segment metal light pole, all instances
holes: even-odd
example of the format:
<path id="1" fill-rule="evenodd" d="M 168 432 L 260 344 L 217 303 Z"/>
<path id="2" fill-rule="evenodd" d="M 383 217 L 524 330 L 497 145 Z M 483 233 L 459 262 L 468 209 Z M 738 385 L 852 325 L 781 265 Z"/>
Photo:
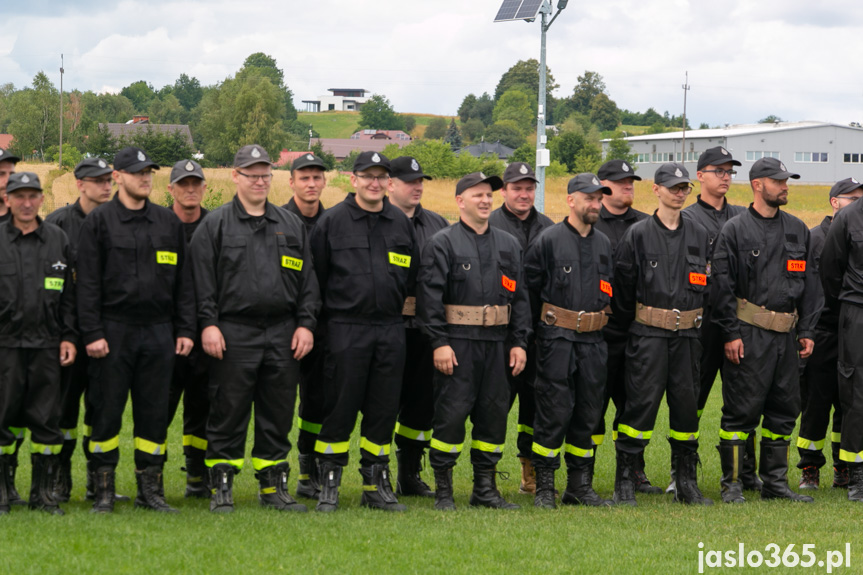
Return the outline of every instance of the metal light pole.
<path id="1" fill-rule="evenodd" d="M 61 54 L 60 83 L 60 126 L 59 149 L 59 168 L 62 169 L 62 160 L 63 138 L 63 76 L 64 72 L 63 61 L 63 54 Z"/>
<path id="2" fill-rule="evenodd" d="M 682 130 L 682 155 L 681 153 L 682 164 L 685 168 L 686 154 L 685 142 L 686 136 L 686 114 L 687 92 L 691 89 L 688 83 L 688 71 L 686 71 L 685 76 L 685 82 L 682 87 L 684 91 L 683 125 Z"/>

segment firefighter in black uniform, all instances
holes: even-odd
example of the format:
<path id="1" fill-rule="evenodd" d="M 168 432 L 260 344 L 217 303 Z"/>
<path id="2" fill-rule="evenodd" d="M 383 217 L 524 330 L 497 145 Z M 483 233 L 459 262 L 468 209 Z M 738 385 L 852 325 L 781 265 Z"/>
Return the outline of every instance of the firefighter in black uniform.
<path id="1" fill-rule="evenodd" d="M 826 296 L 833 309 L 838 309 L 838 380 L 837 384 L 842 412 L 842 421 L 839 458 L 847 466 L 849 475 L 848 496 L 849 501 L 863 501 L 863 403 L 859 399 L 863 383 L 863 356 L 860 352 L 860 343 L 863 338 L 863 231 L 863 201 L 857 201 L 844 208 L 835 216 L 825 240 L 820 260 L 820 275 Z M 855 188 L 851 193 L 855 195 L 860 190 Z"/>
<path id="2" fill-rule="evenodd" d="M 637 505 L 634 495 L 634 477 L 643 451 L 651 438 L 662 395 L 667 394 L 672 464 L 677 471 L 674 500 L 682 503 L 709 505 L 713 502 L 702 495 L 697 485 L 698 441 L 697 392 L 701 347 L 698 330 L 701 324 L 707 281 L 708 233 L 700 224 L 681 216 L 680 212 L 691 189 L 689 174 L 682 164 L 666 163 L 655 172 L 653 190 L 660 203 L 654 215 L 632 226 L 624 236 L 616 251 L 613 306 L 622 321 L 632 321 L 626 352 L 626 403 L 618 424 L 617 459 L 614 499 L 617 504 Z"/>
<path id="3" fill-rule="evenodd" d="M 152 204 L 148 199 L 151 192 L 153 171 L 158 166 L 140 149 L 128 146 L 115 154 L 113 176 L 118 185 L 118 192 L 112 200 L 93 210 L 86 218 L 80 234 L 77 260 L 79 325 L 89 361 L 88 400 L 93 408 L 93 432 L 90 440 L 91 464 L 96 474 L 94 512 L 109 513 L 113 511 L 115 496 L 115 470 L 119 460 L 119 434 L 128 397 L 132 397 L 136 478 L 138 490 L 135 506 L 166 512 L 177 512 L 165 502 L 162 479 L 166 443 L 169 395 L 175 355 L 189 355 L 195 334 L 194 294 L 191 285 L 191 266 L 187 265 L 185 237 L 181 223 L 169 209 Z"/>
<path id="4" fill-rule="evenodd" d="M 11 219 L 11 213 L 6 205 L 2 200 L 5 192 L 9 177 L 15 172 L 15 166 L 20 160 L 20 158 L 3 149 L 0 149 L 0 223 Z"/>
<path id="5" fill-rule="evenodd" d="M 395 429 L 395 439 L 398 468 L 396 494 L 434 497 L 433 492 L 420 475 L 424 450 L 428 448 L 432 433 L 434 401 L 433 394 L 434 367 L 432 357 L 432 350 L 428 341 L 420 332 L 416 324 L 416 299 L 413 291 L 406 300 L 403 312 L 406 331 L 406 358 L 400 398 L 399 416 Z M 392 160 L 388 196 L 392 204 L 404 212 L 410 219 L 416 233 L 418 250 L 422 250 L 430 237 L 440 230 L 449 226 L 449 222 L 441 216 L 422 207 L 423 181 L 432 177 L 424 174 L 418 160 L 409 156 L 403 156 Z"/>
<path id="6" fill-rule="evenodd" d="M 684 217 L 688 217 L 699 223 L 708 231 L 709 239 L 708 262 L 712 257 L 713 249 L 720 230 L 729 219 L 745 211 L 744 207 L 729 204 L 726 198 L 732 179 L 737 173 L 734 168 L 741 165 L 725 147 L 718 146 L 706 150 L 699 156 L 696 175 L 700 185 L 700 193 L 694 203 L 683 210 Z M 698 416 L 701 417 L 716 377 L 722 367 L 724 356 L 724 341 L 720 327 L 711 321 L 708 295 L 705 302 L 705 313 L 701 329 L 702 351 L 698 406 Z M 746 441 L 746 452 L 740 474 L 744 489 L 760 491 L 761 483 L 756 474 L 756 461 L 754 435 Z M 674 471 L 672 467 L 672 483 L 666 492 L 673 490 Z M 716 286 L 711 284 L 711 289 Z"/>
<path id="7" fill-rule="evenodd" d="M 327 323 L 327 339 L 324 366 L 324 384 L 329 403 L 315 447 L 322 485 L 316 509 L 325 512 L 337 510 L 342 469 L 348 462 L 349 441 L 359 411 L 363 413 L 360 433 L 361 473 L 363 480 L 362 505 L 392 511 L 403 511 L 405 506 L 398 503 L 389 479 L 389 453 L 398 412 L 405 358 L 405 333 L 402 313 L 405 300 L 415 284 L 418 255 L 415 232 L 409 219 L 385 197 L 390 173 L 389 159 L 376 152 L 363 152 L 355 160 L 351 183 L 357 192 L 325 212 L 312 233 L 312 250 L 323 301 L 322 317 Z"/>
<path id="8" fill-rule="evenodd" d="M 602 185 L 611 189 L 611 195 L 603 195 L 599 218 L 594 226 L 596 230 L 603 232 L 611 241 L 613 255 L 625 233 L 632 225 L 648 217 L 648 215 L 631 207 L 634 200 L 634 182 L 643 180 L 635 172 L 634 168 L 624 160 L 609 160 L 602 165 L 597 174 Z M 616 441 L 618 436 L 617 424 L 624 410 L 625 398 L 625 351 L 629 337 L 627 329 L 628 323 L 622 321 L 612 314 L 602 332 L 608 348 L 606 395 L 604 399 L 603 410 L 598 427 L 593 436 L 595 451 L 604 442 L 605 428 L 605 415 L 610 401 L 614 403 L 616 412 L 613 423 L 612 439 Z M 650 494 L 662 494 L 662 489 L 651 484 L 644 472 L 643 451 L 635 473 L 635 487 L 637 491 Z"/>
<path id="9" fill-rule="evenodd" d="M 849 481 L 848 464 L 840 459 L 840 447 L 842 420 L 842 408 L 838 392 L 838 346 L 839 308 L 837 301 L 825 296 L 824 307 L 815 328 L 814 337 L 815 346 L 811 356 L 801 361 L 801 388 L 802 412 L 797 444 L 800 459 L 797 466 L 802 470 L 799 489 L 818 489 L 820 481 L 820 469 L 826 462 L 823 450 L 830 421 L 831 406 L 833 410 L 831 445 L 834 472 L 832 486 L 838 488 L 847 488 Z M 836 183 L 831 189 L 829 195 L 833 216 L 826 216 L 821 223 L 810 230 L 810 260 L 819 264 L 825 241 L 832 222 L 838 212 L 863 197 L 863 184 L 853 178 L 847 178 Z"/>
<path id="10" fill-rule="evenodd" d="M 210 494 L 207 484 L 208 475 L 205 464 L 205 456 L 207 447 L 206 426 L 209 408 L 208 391 L 207 358 L 197 339 L 189 356 L 178 356 L 175 361 L 169 399 L 169 425 L 173 420 L 182 397 L 183 405 L 183 448 L 185 459 L 186 484 L 185 497 L 209 498 Z M 206 190 L 206 182 L 201 166 L 193 160 L 186 159 L 176 162 L 170 174 L 168 191 L 173 199 L 172 210 L 182 223 L 187 248 L 194 233 L 208 212 L 201 204 Z"/>
<path id="11" fill-rule="evenodd" d="M 435 368 L 434 389 L 435 406 L 430 458 L 436 481 L 436 510 L 455 510 L 451 472 L 464 447 L 466 418 L 470 417 L 473 425 L 470 455 L 475 477 L 470 505 L 514 510 L 520 506 L 506 501 L 497 489 L 495 478 L 497 461 L 501 458 L 506 436 L 509 389 L 504 376 L 506 371 L 517 377 L 525 368 L 527 343 L 531 334 L 529 298 L 525 285 L 520 242 L 513 236 L 489 225 L 494 191 L 504 185 L 500 178 L 476 172 L 463 177 L 456 186 L 456 199 L 460 214 L 460 222 L 433 235 L 424 249 L 418 288 L 418 317 L 420 328 L 431 341 Z"/>
<path id="12" fill-rule="evenodd" d="M 763 417 L 760 457 L 761 499 L 777 498 L 811 502 L 813 498 L 795 493 L 787 485 L 787 474 L 791 435 L 800 412 L 798 357 L 805 358 L 812 354 L 814 329 L 823 303 L 822 291 L 809 254 L 809 230 L 801 220 L 780 210 L 787 202 L 787 179 L 800 177 L 789 172 L 777 158 L 762 158 L 754 163 L 749 174 L 755 200 L 744 213 L 725 224 L 716 241 L 712 264 L 712 278 L 716 285 L 711 293 L 711 306 L 714 320 L 723 331 L 725 355 L 722 412 L 719 449 L 722 468 L 721 492 L 724 503 L 745 502 L 738 472 L 742 468 L 745 442 Z"/>
<path id="13" fill-rule="evenodd" d="M 571 179 L 567 188 L 570 213 L 567 219 L 543 232 L 529 248 L 525 257 L 525 272 L 535 324 L 537 353 L 536 412 L 532 450 L 537 479 L 535 503 L 536 507 L 555 508 L 554 475 L 560 464 L 559 455 L 563 449 L 567 468 L 567 487 L 560 502 L 594 506 L 611 505 L 593 491 L 594 447 L 592 438 L 602 413 L 605 390 L 607 347 L 600 331 L 607 322 L 606 312 L 612 296 L 612 259 L 610 239 L 593 227 L 599 216 L 602 195 L 611 193 L 594 174 L 584 173 Z"/>
<path id="14" fill-rule="evenodd" d="M 46 217 L 45 221 L 57 225 L 67 234 L 72 250 L 74 262 L 81 229 L 85 218 L 96 207 L 110 200 L 112 194 L 113 168 L 102 158 L 87 158 L 75 167 L 74 173 L 80 196 L 73 204 L 57 209 Z M 55 495 L 59 502 L 68 501 L 72 490 L 71 459 L 76 445 L 81 401 L 87 388 L 88 357 L 83 346 L 78 346 L 75 363 L 61 370 L 63 379 L 60 424 L 61 431 L 64 435 L 64 441 L 60 456 L 60 468 Z M 94 495 L 93 472 L 90 465 L 89 441 L 92 430 L 92 409 L 85 397 L 84 430 L 82 437 L 82 446 L 87 462 L 87 478 L 85 499 L 92 500 Z M 128 496 L 116 495 L 118 501 L 129 501 Z"/>
<path id="15" fill-rule="evenodd" d="M 10 512 L 8 469 L 16 447 L 16 436 L 8 429 L 13 422 L 19 422 L 31 430 L 32 476 L 29 507 L 57 515 L 64 515 L 53 493 L 58 467 L 58 456 L 64 439 L 59 427 L 59 402 L 61 390 L 61 367 L 73 364 L 76 354 L 75 303 L 71 248 L 64 232 L 53 224 L 45 223 L 37 216 L 43 200 L 42 188 L 36 174 L 24 172 L 11 175 L 6 190 L 5 202 L 12 217 L 0 225 L 0 365 L 4 366 L 0 372 L 0 515 Z"/>
<path id="16" fill-rule="evenodd" d="M 299 429 L 297 442 L 298 462 L 298 480 L 296 492 L 297 496 L 316 500 L 321 489 L 314 458 L 314 448 L 323 418 L 323 411 L 326 404 L 322 382 L 323 378 L 323 368 L 325 328 L 325 322 L 318 321 L 314 334 L 315 346 L 300 362 L 299 402 L 297 424 Z M 325 210 L 319 198 L 326 185 L 326 167 L 323 161 L 312 153 L 307 153 L 295 159 L 291 167 L 290 185 L 293 195 L 289 202 L 281 207 L 295 214 L 302 220 L 306 228 L 307 236 L 310 237 L 314 226 Z"/>
<path id="17" fill-rule="evenodd" d="M 247 432 L 253 404 L 255 416 L 255 441 L 252 449 L 253 465 L 260 484 L 259 499 L 262 506 L 279 510 L 306 512 L 306 506 L 296 502 L 287 491 L 289 439 L 299 377 L 299 360 L 313 348 L 313 337 L 320 300 L 305 227 L 299 218 L 267 201 L 273 174 L 268 154 L 262 147 L 253 144 L 242 147 L 235 156 L 232 178 L 238 190 L 233 201 L 211 212 L 195 232 L 191 245 L 202 347 L 214 359 L 209 366 L 210 411 L 206 429 L 207 447 L 206 465 L 210 468 L 211 512 L 233 512 L 232 478 L 243 468 Z"/>
<path id="18" fill-rule="evenodd" d="M 504 171 L 502 194 L 505 203 L 499 208 L 493 211 L 489 219 L 489 225 L 510 233 L 520 241 L 523 253 L 527 252 L 528 247 L 541 231 L 553 224 L 552 220 L 535 209 L 534 204 L 537 181 L 536 176 L 529 164 L 522 162 L 512 162 Z M 517 455 L 521 464 L 520 493 L 536 493 L 536 476 L 531 460 L 534 429 L 535 405 L 534 385 L 536 377 L 536 348 L 533 342 L 528 342 L 526 368 L 516 377 L 506 368 L 507 378 L 511 388 L 510 403 L 510 410 L 517 397 L 519 402 L 517 448 Z"/>

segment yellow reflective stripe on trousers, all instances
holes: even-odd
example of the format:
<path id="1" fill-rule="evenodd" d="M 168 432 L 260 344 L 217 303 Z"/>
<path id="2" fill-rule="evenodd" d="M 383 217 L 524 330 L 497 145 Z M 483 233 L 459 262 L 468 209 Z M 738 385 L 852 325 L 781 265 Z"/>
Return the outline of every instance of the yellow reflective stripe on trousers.
<path id="1" fill-rule="evenodd" d="M 697 418 L 700 419 L 702 415 L 704 410 L 702 409 L 698 409 L 697 412 Z"/>
<path id="2" fill-rule="evenodd" d="M 719 435 L 720 439 L 729 440 L 738 440 L 743 441 L 748 440 L 749 434 L 741 431 L 728 431 L 720 429 Z"/>
<path id="3" fill-rule="evenodd" d="M 11 455 L 15 453 L 16 447 L 15 442 L 10 445 L 0 446 L 0 455 Z"/>
<path id="4" fill-rule="evenodd" d="M 62 444 L 46 444 L 32 443 L 31 441 L 31 453 L 36 454 L 50 455 L 54 455 L 59 454 L 62 448 Z"/>
<path id="5" fill-rule="evenodd" d="M 25 435 L 25 432 L 26 428 L 10 427 L 9 426 L 9 431 L 14 435 L 16 439 L 24 439 Z"/>
<path id="6" fill-rule="evenodd" d="M 669 429 L 669 438 L 679 441 L 691 441 L 698 440 L 699 436 L 699 431 L 691 432 L 683 432 Z"/>
<path id="7" fill-rule="evenodd" d="M 594 456 L 594 449 L 583 449 L 573 445 L 565 444 L 564 448 L 566 452 L 574 456 L 584 458 L 590 458 Z"/>
<path id="8" fill-rule="evenodd" d="M 93 431 L 92 426 L 84 424 L 83 429 L 83 436 L 86 437 L 91 437 L 93 433 Z"/>
<path id="9" fill-rule="evenodd" d="M 298 417 L 298 428 L 309 433 L 319 434 L 323 424 L 310 422 Z"/>
<path id="10" fill-rule="evenodd" d="M 832 432 L 831 435 L 831 442 L 834 443 L 840 443 L 841 441 L 841 433 L 839 432 Z"/>
<path id="11" fill-rule="evenodd" d="M 478 440 L 472 440 L 471 445 L 471 449 L 476 449 L 480 451 L 492 453 L 502 453 L 504 445 L 493 444 L 485 442 Z"/>
<path id="12" fill-rule="evenodd" d="M 285 462 L 287 460 L 266 460 L 257 458 L 253 458 L 252 460 L 254 471 L 260 471 L 278 464 Z"/>
<path id="13" fill-rule="evenodd" d="M 594 435 L 590 437 L 594 446 L 599 446 L 603 444 L 604 440 L 604 435 Z"/>
<path id="14" fill-rule="evenodd" d="M 615 430 L 612 430 L 612 440 L 616 442 L 618 439 L 619 433 L 617 429 L 613 429 Z"/>
<path id="15" fill-rule="evenodd" d="M 801 436 L 799 436 L 797 440 L 797 447 L 802 449 L 816 451 L 821 451 L 824 446 L 826 438 L 819 441 L 806 439 Z"/>
<path id="16" fill-rule="evenodd" d="M 634 439 L 647 440 L 651 439 L 652 434 L 652 430 L 643 431 L 637 430 L 627 425 L 619 424 L 618 429 L 619 433 L 622 433 Z"/>
<path id="17" fill-rule="evenodd" d="M 792 435 L 782 435 L 776 434 L 767 429 L 762 427 L 762 439 L 781 440 L 790 441 Z"/>
<path id="18" fill-rule="evenodd" d="M 534 429 L 531 427 L 524 424 L 518 424 L 517 427 L 517 432 L 520 433 L 525 433 L 530 435 L 534 435 Z"/>
<path id="19" fill-rule="evenodd" d="M 78 435 L 78 431 L 77 428 L 73 428 L 65 429 L 61 428 L 60 430 L 64 437 L 64 441 L 71 441 L 77 439 Z"/>
<path id="20" fill-rule="evenodd" d="M 139 437 L 134 437 L 134 449 L 153 455 L 164 455 L 166 450 L 166 443 L 159 444 Z"/>
<path id="21" fill-rule="evenodd" d="M 225 459 L 205 459 L 205 465 L 210 468 L 220 464 L 227 464 L 232 466 L 239 470 L 242 470 L 244 463 L 244 459 L 229 460 Z"/>
<path id="22" fill-rule="evenodd" d="M 91 453 L 106 453 L 113 450 L 118 448 L 119 444 L 119 436 L 116 436 L 103 442 L 99 442 L 91 440 L 89 443 L 89 449 Z"/>
<path id="23" fill-rule="evenodd" d="M 325 454 L 336 454 L 347 453 L 349 449 L 349 441 L 332 443 L 329 443 L 317 440 L 315 444 L 315 452 Z"/>
<path id="24" fill-rule="evenodd" d="M 377 444 L 364 437 L 361 437 L 360 442 L 360 448 L 378 457 L 389 455 L 391 446 L 389 443 L 385 445 Z"/>
<path id="25" fill-rule="evenodd" d="M 435 438 L 432 438 L 430 444 L 430 448 L 447 453 L 460 453 L 463 449 L 464 443 L 456 444 L 452 444 L 446 443 Z"/>
<path id="26" fill-rule="evenodd" d="M 427 441 L 431 439 L 432 435 L 432 430 L 419 430 L 413 429 L 404 425 L 399 422 L 397 422 L 395 429 L 395 434 L 417 441 Z"/>
<path id="27" fill-rule="evenodd" d="M 199 450 L 207 450 L 208 443 L 206 439 L 192 435 L 183 435 L 183 447 L 189 446 Z"/>
<path id="28" fill-rule="evenodd" d="M 545 447 L 533 441 L 532 447 L 532 451 L 543 457 L 558 457 L 560 452 L 560 448 L 554 449 Z"/>
<path id="29" fill-rule="evenodd" d="M 847 451 L 840 448 L 839 455 L 840 460 L 851 463 L 859 463 L 863 462 L 863 452 L 856 453 Z"/>

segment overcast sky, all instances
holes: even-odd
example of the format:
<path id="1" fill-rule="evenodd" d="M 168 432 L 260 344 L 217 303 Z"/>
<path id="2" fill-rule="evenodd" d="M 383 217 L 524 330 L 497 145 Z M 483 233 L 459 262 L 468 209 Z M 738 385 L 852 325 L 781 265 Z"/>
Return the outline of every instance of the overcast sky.
<path id="1" fill-rule="evenodd" d="M 22 88 L 41 69 L 59 86 L 60 53 L 65 54 L 64 88 L 112 92 L 142 78 L 158 89 L 186 72 L 207 86 L 234 74 L 249 54 L 262 51 L 276 58 L 294 95 L 297 108 L 332 88 L 362 88 L 387 95 L 398 112 L 454 114 L 466 93 L 492 93 L 502 73 L 520 59 L 539 58 L 540 23 L 492 22 L 502 0 L 208 0 L 204 1 L 136 0 L 30 0 L 4 3 L 0 23 L 0 83 L 11 82 Z M 800 0 L 572 0 L 548 32 L 548 63 L 559 86 L 556 96 L 568 95 L 585 69 L 602 74 L 610 96 L 620 107 L 642 112 L 651 106 L 661 112 L 682 113 L 684 73 L 689 71 L 688 117 L 692 125 L 754 122 L 772 113 L 786 120 L 863 121 L 860 39 L 863 28 L 863 0 L 804 1 Z"/>

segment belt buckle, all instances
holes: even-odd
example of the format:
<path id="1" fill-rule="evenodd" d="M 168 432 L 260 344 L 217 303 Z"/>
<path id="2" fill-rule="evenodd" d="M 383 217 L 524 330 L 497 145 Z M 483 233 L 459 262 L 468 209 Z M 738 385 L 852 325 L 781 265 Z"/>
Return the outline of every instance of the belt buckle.
<path id="1" fill-rule="evenodd" d="M 543 322 L 548 325 L 552 326 L 556 323 L 558 318 L 555 313 L 552 309 L 548 309 L 545 314 L 543 318 Z"/>
<path id="2" fill-rule="evenodd" d="M 582 320 L 582 318 L 585 312 L 583 310 L 578 312 L 577 316 L 576 327 L 575 331 L 578 333 L 581 333 L 581 329 L 580 325 Z"/>
<path id="3" fill-rule="evenodd" d="M 673 329 L 670 330 L 675 332 L 679 331 L 680 325 L 681 312 L 677 309 L 676 308 L 671 310 L 675 315 L 676 316 L 675 321 L 676 319 L 675 324 Z"/>
<path id="4" fill-rule="evenodd" d="M 702 326 L 703 320 L 703 316 L 701 315 L 697 315 L 693 323 L 695 328 L 699 328 Z"/>
<path id="5" fill-rule="evenodd" d="M 497 322 L 497 306 L 488 305 L 484 305 L 482 309 L 482 327 L 488 327 L 496 325 L 492 323 L 488 323 L 487 319 L 488 321 L 489 310 L 494 309 L 495 315 L 494 321 Z"/>

